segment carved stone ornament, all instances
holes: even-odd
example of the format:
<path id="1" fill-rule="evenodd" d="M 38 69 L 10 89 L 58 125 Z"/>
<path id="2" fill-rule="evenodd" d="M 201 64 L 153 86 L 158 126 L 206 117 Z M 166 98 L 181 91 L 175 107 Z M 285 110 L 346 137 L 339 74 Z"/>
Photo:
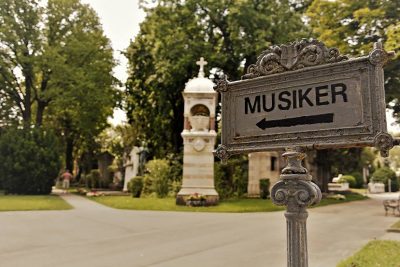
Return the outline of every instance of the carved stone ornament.
<path id="1" fill-rule="evenodd" d="M 224 75 L 224 78 L 218 80 L 216 85 L 213 87 L 215 91 L 220 92 L 218 93 L 226 92 L 228 89 L 228 85 L 229 83 L 227 79 L 227 75 Z"/>
<path id="2" fill-rule="evenodd" d="M 195 138 L 195 139 L 192 144 L 194 149 L 198 152 L 202 151 L 205 148 L 206 144 L 205 140 L 202 138 L 199 137 Z"/>
<path id="3" fill-rule="evenodd" d="M 375 147 L 380 150 L 381 156 L 384 157 L 388 157 L 389 155 L 389 150 L 394 146 L 394 142 L 393 138 L 390 134 L 386 133 L 380 133 L 376 135 L 375 140 Z"/>
<path id="4" fill-rule="evenodd" d="M 290 206 L 289 199 L 293 199 L 296 206 L 306 207 L 309 206 L 314 205 L 320 202 L 322 195 L 317 185 L 310 181 L 298 180 L 283 180 L 276 183 L 273 187 L 271 191 L 271 198 L 274 204 L 282 206 Z"/>
<path id="5" fill-rule="evenodd" d="M 383 46 L 381 42 L 377 42 L 375 43 L 374 44 L 374 49 L 370 52 L 369 56 L 369 60 L 371 63 L 372 64 L 376 65 L 380 65 L 382 66 L 386 64 L 388 60 L 394 57 L 395 55 L 396 54 L 392 51 L 386 52 L 383 48 Z"/>
<path id="6" fill-rule="evenodd" d="M 317 185 L 313 183 L 306 169 L 300 164 L 305 157 L 304 153 L 297 151 L 287 151 L 282 156 L 287 159 L 288 165 L 282 170 L 281 179 L 271 188 L 271 198 L 274 204 L 288 206 L 288 210 L 296 209 L 299 207 L 305 207 L 319 203 L 322 197 L 321 192 Z"/>
<path id="7" fill-rule="evenodd" d="M 306 40 L 308 39 L 303 39 L 300 41 L 291 43 L 287 45 L 272 46 L 262 52 L 258 58 L 256 64 L 249 65 L 247 72 L 241 79 L 250 79 L 258 77 L 300 69 L 307 67 L 343 61 L 349 58 L 340 54 L 337 48 L 327 48 L 324 43 L 314 39 Z"/>
<path id="8" fill-rule="evenodd" d="M 226 146 L 222 145 L 219 145 L 216 150 L 215 153 L 218 158 L 223 162 L 221 163 L 226 163 L 227 160 L 230 156 Z"/>

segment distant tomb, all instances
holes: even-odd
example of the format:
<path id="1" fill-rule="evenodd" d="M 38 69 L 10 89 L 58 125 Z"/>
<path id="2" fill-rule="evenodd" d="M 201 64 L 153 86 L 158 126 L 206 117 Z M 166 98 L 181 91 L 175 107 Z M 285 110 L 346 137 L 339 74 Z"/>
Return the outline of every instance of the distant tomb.
<path id="1" fill-rule="evenodd" d="M 349 183 L 347 182 L 341 182 L 342 174 L 337 175 L 339 176 L 333 178 L 331 183 L 328 183 L 328 190 L 331 191 L 348 191 L 349 189 Z"/>
<path id="2" fill-rule="evenodd" d="M 368 183 L 368 192 L 373 194 L 376 193 L 384 193 L 385 191 L 385 187 L 384 183 L 376 182 L 371 181 L 371 182 Z"/>

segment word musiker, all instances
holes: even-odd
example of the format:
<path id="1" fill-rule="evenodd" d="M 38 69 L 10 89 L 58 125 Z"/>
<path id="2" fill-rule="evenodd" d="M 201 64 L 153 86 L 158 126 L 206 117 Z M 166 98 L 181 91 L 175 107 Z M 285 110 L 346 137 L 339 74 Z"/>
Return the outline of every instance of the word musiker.
<path id="1" fill-rule="evenodd" d="M 283 110 L 287 110 L 301 108 L 307 105 L 311 107 L 327 105 L 336 103 L 338 101 L 348 102 L 348 98 L 346 93 L 347 87 L 344 83 L 334 83 L 336 84 L 318 86 L 305 89 L 286 90 L 278 93 L 273 93 L 269 95 L 258 95 L 252 98 L 248 97 L 244 97 L 245 110 L 245 114 L 258 112 L 271 112 L 276 109 Z M 314 90 L 314 98 L 310 93 Z"/>

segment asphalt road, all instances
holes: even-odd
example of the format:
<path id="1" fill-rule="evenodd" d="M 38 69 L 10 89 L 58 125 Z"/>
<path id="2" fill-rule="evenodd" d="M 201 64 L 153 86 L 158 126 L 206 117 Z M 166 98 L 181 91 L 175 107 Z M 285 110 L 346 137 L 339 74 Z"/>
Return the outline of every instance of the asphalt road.
<path id="1" fill-rule="evenodd" d="M 75 210 L 57 211 L 0 212 L 0 267 L 121 267 L 125 266 L 134 267 L 148 266 L 155 267 L 241 267 L 245 266 L 260 267 L 275 267 L 286 266 L 286 233 L 284 212 L 231 214 L 225 213 L 200 213 L 133 211 L 111 209 L 75 195 L 68 195 L 63 197 L 74 206 Z M 334 267 L 338 261 L 350 255 L 374 238 L 389 238 L 400 239 L 400 234 L 386 234 L 385 229 L 400 219 L 399 217 L 389 216 L 385 217 L 381 200 L 370 200 L 309 209 L 308 227 L 309 267 Z"/>

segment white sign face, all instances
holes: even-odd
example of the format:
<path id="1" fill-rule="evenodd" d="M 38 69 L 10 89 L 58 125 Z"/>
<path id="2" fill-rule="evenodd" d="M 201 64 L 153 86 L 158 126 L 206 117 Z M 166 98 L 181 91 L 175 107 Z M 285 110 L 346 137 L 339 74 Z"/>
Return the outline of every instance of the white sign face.
<path id="1" fill-rule="evenodd" d="M 225 154 L 232 154 L 271 150 L 279 150 L 289 147 L 328 148 L 332 147 L 381 146 L 379 142 L 386 144 L 392 140 L 387 140 L 382 65 L 372 64 L 370 57 L 362 57 L 337 63 L 327 64 L 262 77 L 226 83 L 225 90 L 220 90 L 222 94 L 222 143 Z M 377 141 L 377 137 L 383 134 L 386 140 Z"/>
<path id="2" fill-rule="evenodd" d="M 295 133 L 307 131 L 314 129 L 318 130 L 342 127 L 350 127 L 362 124 L 362 109 L 361 82 L 359 77 L 351 78 L 340 78 L 336 80 L 329 80 L 317 83 L 300 84 L 290 87 L 266 85 L 259 88 L 259 92 L 256 88 L 251 94 L 245 93 L 234 94 L 234 100 L 236 108 L 234 119 L 236 125 L 234 135 L 235 137 L 267 134 L 288 133 Z"/>

